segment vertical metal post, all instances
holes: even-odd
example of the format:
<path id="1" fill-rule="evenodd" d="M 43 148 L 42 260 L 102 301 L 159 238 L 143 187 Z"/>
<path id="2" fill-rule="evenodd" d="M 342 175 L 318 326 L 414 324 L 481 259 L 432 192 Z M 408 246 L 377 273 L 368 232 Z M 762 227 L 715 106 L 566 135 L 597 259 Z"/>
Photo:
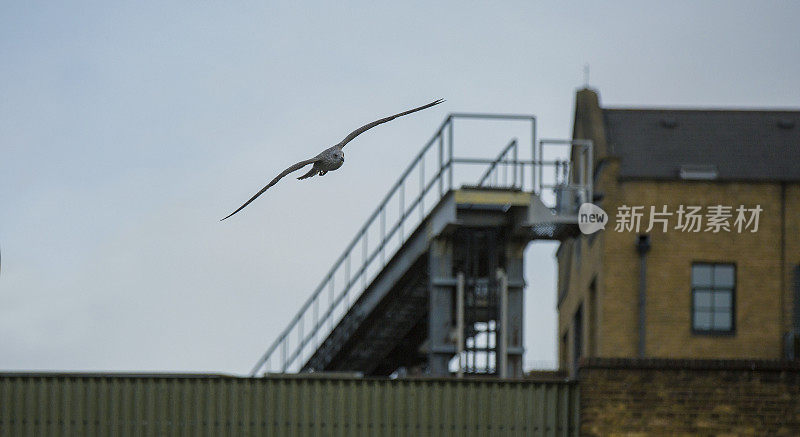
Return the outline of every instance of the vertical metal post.
<path id="1" fill-rule="evenodd" d="M 541 194 L 542 190 L 543 180 L 543 143 L 541 140 L 539 143 L 539 155 L 538 159 L 540 163 L 538 167 L 534 164 L 534 175 L 538 174 L 538 189 L 539 189 L 538 193 Z M 534 179 L 534 185 L 537 183 Z"/>
<path id="2" fill-rule="evenodd" d="M 431 376 L 443 377 L 451 375 L 449 366 L 457 349 L 452 340 L 452 334 L 455 306 L 454 284 L 440 282 L 439 278 L 451 278 L 453 274 L 453 241 L 446 238 L 435 238 L 430 243 L 427 256 L 428 284 L 427 283 L 428 301 L 428 373 Z"/>
<path id="3" fill-rule="evenodd" d="M 497 343 L 497 351 L 499 356 L 497 357 L 498 375 L 501 378 L 507 378 L 507 369 L 508 329 L 508 284 L 507 277 L 503 269 L 497 269 L 497 278 L 500 296 L 499 303 L 500 332 L 499 339 Z"/>
<path id="4" fill-rule="evenodd" d="M 333 313 L 334 291 L 334 285 L 330 277 L 328 282 L 329 288 L 329 304 L 328 306 L 329 312 L 327 317 L 328 319 L 329 330 L 332 330 Z"/>
<path id="5" fill-rule="evenodd" d="M 304 332 L 304 316 L 301 316 L 299 320 L 298 335 L 298 352 L 297 356 L 302 360 L 302 355 L 305 343 Z"/>
<path id="6" fill-rule="evenodd" d="M 502 165 L 503 165 L 503 187 L 507 187 L 508 177 L 508 164 L 504 162 Z M 507 161 L 507 157 L 504 153 L 503 160 L 503 161 Z"/>
<path id="7" fill-rule="evenodd" d="M 443 160 L 444 158 L 443 153 L 444 155 L 444 141 L 443 132 L 439 132 L 438 153 L 438 160 L 439 168 L 438 177 L 439 195 L 440 199 L 443 196 L 444 192 L 443 168 L 444 164 Z"/>
<path id="8" fill-rule="evenodd" d="M 385 207 L 382 207 L 380 215 L 381 237 L 381 263 L 384 268 L 386 264 L 385 257 L 385 251 L 386 241 L 385 232 L 386 218 Z"/>
<path id="9" fill-rule="evenodd" d="M 420 174 L 419 189 L 419 198 L 420 202 L 419 203 L 420 221 L 424 220 L 424 207 L 425 171 L 424 173 L 425 165 L 425 156 L 426 155 L 422 154 L 419 161 L 420 169 L 419 176 Z"/>
<path id="10" fill-rule="evenodd" d="M 532 155 L 534 161 L 536 158 L 535 148 L 536 144 L 536 119 L 532 117 L 531 121 L 532 125 L 531 127 L 531 131 L 532 139 L 531 137 Z"/>
<path id="11" fill-rule="evenodd" d="M 345 259 L 345 274 L 344 285 L 348 290 L 351 286 L 351 267 L 350 254 L 349 252 L 347 256 Z"/>
<path id="12" fill-rule="evenodd" d="M 319 302 L 320 298 L 318 293 L 314 300 L 314 311 L 313 315 L 314 319 L 314 330 L 313 339 L 314 347 L 318 346 L 317 345 L 319 329 Z"/>
<path id="13" fill-rule="evenodd" d="M 535 154 L 536 138 L 536 119 L 534 116 L 531 120 L 532 124 L 532 128 L 531 132 L 532 136 L 532 144 L 531 142 L 532 150 L 533 157 L 534 162 L 537 158 Z M 535 173 L 536 163 L 533 164 L 532 176 L 535 180 Z M 521 185 L 524 185 L 524 180 L 525 179 L 521 178 Z M 534 187 L 532 187 L 532 191 L 536 191 Z M 538 157 L 539 161 L 543 157 Z M 542 167 L 539 167 L 540 172 Z M 535 186 L 535 181 L 533 183 Z"/>
<path id="14" fill-rule="evenodd" d="M 406 217 L 405 202 L 405 182 L 403 181 L 400 186 L 399 202 L 400 204 L 400 226 L 399 233 L 400 239 L 399 244 L 402 245 L 404 238 L 404 222 Z"/>
<path id="15" fill-rule="evenodd" d="M 456 301 L 456 308 L 457 312 L 456 323 L 456 349 L 458 360 L 457 378 L 463 377 L 464 369 L 463 355 L 464 349 L 464 305 L 465 301 L 464 297 L 465 289 L 465 277 L 463 272 L 458 272 L 457 276 Z"/>
<path id="16" fill-rule="evenodd" d="M 449 139 L 448 162 L 448 189 L 451 190 L 453 189 L 453 150 L 454 146 L 453 131 L 453 125 L 454 121 L 451 115 L 448 119 L 448 135 Z"/>
<path id="17" fill-rule="evenodd" d="M 282 355 L 281 362 L 282 362 L 281 369 L 281 373 L 286 373 L 287 367 L 286 356 L 286 352 L 288 337 L 284 337 L 282 343 L 281 350 L 282 348 L 281 355 Z"/>
<path id="18" fill-rule="evenodd" d="M 517 163 L 518 159 L 518 146 L 516 140 L 515 140 L 513 148 L 513 159 L 514 163 L 512 164 L 513 176 L 512 175 L 513 181 L 513 187 L 516 188 L 517 186 L 517 174 L 521 165 Z"/>
<path id="19" fill-rule="evenodd" d="M 351 289 L 351 265 L 349 253 L 345 260 L 345 270 L 344 285 L 343 283 L 344 288 L 343 292 L 345 293 L 345 313 L 349 305 L 349 300 L 348 296 Z"/>
<path id="20" fill-rule="evenodd" d="M 361 271 L 362 289 L 366 288 L 367 264 L 368 242 L 368 233 L 366 229 L 363 235 L 362 246 L 362 266 Z"/>

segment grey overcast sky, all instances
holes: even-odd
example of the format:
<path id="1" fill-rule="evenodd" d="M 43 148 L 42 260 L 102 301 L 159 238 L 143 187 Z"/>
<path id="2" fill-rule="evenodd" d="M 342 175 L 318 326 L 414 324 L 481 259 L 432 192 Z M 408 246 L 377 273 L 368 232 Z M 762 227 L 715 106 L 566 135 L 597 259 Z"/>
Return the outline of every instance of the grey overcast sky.
<path id="1" fill-rule="evenodd" d="M 0 278 L 0 370 L 124 370 L 246 372 L 299 307 L 389 187 L 449 111 L 535 113 L 541 137 L 569 137 L 576 89 L 583 84 L 583 66 L 590 64 L 590 83 L 608 106 L 755 107 L 797 107 L 800 100 L 800 3 L 787 1 L 555 2 L 54 2 L 20 1 L 0 5 L 0 242 L 3 263 Z M 556 358 L 554 244 L 537 244 L 527 250 L 526 363 L 540 365 Z M 301 182 L 289 177 L 230 220 L 218 222 L 287 165 L 318 153 L 364 122 L 443 97 L 447 103 L 374 129 L 347 146 L 348 161 L 340 171 Z"/>

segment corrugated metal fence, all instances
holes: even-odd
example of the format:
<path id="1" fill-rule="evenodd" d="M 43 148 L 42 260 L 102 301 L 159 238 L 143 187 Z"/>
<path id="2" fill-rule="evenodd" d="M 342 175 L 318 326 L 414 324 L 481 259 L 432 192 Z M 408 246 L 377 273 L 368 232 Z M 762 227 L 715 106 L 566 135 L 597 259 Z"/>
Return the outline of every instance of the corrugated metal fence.
<path id="1" fill-rule="evenodd" d="M 373 379 L 322 377 L 286 377 L 242 378 L 207 375 L 39 374 L 0 374 L 0 436 L 29 435 L 33 436 L 148 435 L 216 436 L 281 435 L 315 436 L 442 435 L 464 436 L 513 435 L 578 435 L 578 386 L 572 383 L 562 382 L 420 379 Z"/>

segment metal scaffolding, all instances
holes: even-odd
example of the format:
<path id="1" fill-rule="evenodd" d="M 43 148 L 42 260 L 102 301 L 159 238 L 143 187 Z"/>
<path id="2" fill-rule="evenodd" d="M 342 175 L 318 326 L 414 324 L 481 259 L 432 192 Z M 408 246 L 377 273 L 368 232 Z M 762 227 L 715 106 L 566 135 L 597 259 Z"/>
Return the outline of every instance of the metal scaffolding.
<path id="1" fill-rule="evenodd" d="M 575 232 L 577 204 L 591 198 L 591 145 L 578 141 L 565 144 L 583 149 L 582 160 L 543 159 L 545 145 L 565 143 L 548 140 L 536 141 L 536 117 L 524 115 L 450 114 L 407 167 L 299 311 L 254 366 L 250 374 L 281 372 L 353 371 L 371 375 L 386 375 L 407 372 L 435 375 L 488 374 L 502 376 L 520 376 L 522 371 L 522 304 L 524 284 L 522 250 L 530 240 L 538 238 L 557 239 Z M 501 120 L 530 124 L 530 159 L 520 159 L 518 139 L 510 139 L 494 158 L 464 158 L 455 153 L 454 128 L 456 120 Z M 454 168 L 485 166 L 478 180 L 461 180 Z M 457 299 L 459 283 L 463 283 L 463 300 Z"/>

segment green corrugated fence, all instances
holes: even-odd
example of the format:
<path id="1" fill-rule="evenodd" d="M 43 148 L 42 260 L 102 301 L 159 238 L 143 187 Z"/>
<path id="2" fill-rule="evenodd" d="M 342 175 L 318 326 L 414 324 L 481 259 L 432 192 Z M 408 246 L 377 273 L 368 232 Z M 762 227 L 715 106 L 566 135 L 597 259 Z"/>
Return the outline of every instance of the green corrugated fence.
<path id="1" fill-rule="evenodd" d="M 209 375 L 35 374 L 0 374 L 0 436 L 170 436 L 248 436 L 252 435 L 341 436 L 422 436 L 426 435 L 479 436 L 519 435 L 523 436 L 578 435 L 578 386 L 572 383 L 559 382 L 428 379 L 372 379 L 329 377 L 284 377 L 244 378 Z"/>

